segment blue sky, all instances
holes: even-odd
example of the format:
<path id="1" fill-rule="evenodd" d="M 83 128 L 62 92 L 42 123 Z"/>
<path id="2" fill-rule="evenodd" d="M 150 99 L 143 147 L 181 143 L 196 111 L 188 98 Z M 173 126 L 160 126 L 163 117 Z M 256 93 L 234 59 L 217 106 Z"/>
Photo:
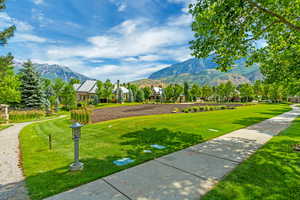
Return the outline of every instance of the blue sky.
<path id="1" fill-rule="evenodd" d="M 7 10 L 0 13 L 0 30 L 12 24 L 17 25 L 17 31 L 14 38 L 10 39 L 8 45 L 1 49 L 1 54 L 11 52 L 19 62 L 30 58 L 33 62 L 65 65 L 75 71 L 97 79 L 104 80 L 108 78 L 114 81 L 118 79 L 125 81 L 129 81 L 144 78 L 153 72 L 172 64 L 190 58 L 190 51 L 187 44 L 193 37 L 190 27 L 192 19 L 187 12 L 188 4 L 193 0 L 7 0 Z"/>

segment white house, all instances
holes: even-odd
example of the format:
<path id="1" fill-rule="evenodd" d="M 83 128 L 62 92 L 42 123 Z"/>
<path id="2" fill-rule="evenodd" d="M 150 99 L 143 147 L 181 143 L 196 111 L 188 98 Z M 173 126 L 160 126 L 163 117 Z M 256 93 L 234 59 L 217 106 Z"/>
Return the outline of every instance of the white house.
<path id="1" fill-rule="evenodd" d="M 80 84 L 74 84 L 73 86 L 76 92 L 78 102 L 79 101 L 89 101 L 93 98 L 92 97 L 96 95 L 97 87 L 97 81 L 95 80 L 87 80 Z M 122 86 L 120 86 L 120 91 L 121 89 L 123 96 L 124 94 L 124 99 L 127 99 L 129 91 L 128 89 Z M 116 94 L 117 90 L 117 84 L 114 85 L 113 93 Z"/>

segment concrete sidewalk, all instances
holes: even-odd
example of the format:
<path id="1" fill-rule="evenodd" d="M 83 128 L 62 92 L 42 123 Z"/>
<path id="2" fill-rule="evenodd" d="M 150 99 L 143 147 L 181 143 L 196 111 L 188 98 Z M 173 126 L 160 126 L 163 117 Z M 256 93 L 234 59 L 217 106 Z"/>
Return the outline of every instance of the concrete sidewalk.
<path id="1" fill-rule="evenodd" d="M 46 199 L 49 200 L 129 200 L 197 200 L 208 191 L 220 180 L 240 163 L 252 154 L 275 135 L 287 128 L 290 124 L 300 113 L 300 109 L 293 105 L 293 110 L 273 118 L 264 121 L 246 128 L 238 130 L 206 142 L 191 147 L 162 157 L 128 169 L 122 171 L 109 176 Z"/>

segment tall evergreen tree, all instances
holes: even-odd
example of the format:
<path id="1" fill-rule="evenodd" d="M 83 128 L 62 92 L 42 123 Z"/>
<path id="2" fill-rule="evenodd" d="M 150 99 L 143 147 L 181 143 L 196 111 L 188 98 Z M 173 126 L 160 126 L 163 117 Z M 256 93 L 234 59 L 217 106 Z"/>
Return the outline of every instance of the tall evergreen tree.
<path id="1" fill-rule="evenodd" d="M 117 99 L 118 103 L 123 103 L 124 102 L 123 93 L 122 89 L 120 88 L 118 88 L 117 93 Z"/>
<path id="2" fill-rule="evenodd" d="M 133 93 L 131 89 L 129 89 L 128 100 L 130 102 L 134 102 L 135 101 L 134 98 Z"/>
<path id="3" fill-rule="evenodd" d="M 22 106 L 26 107 L 27 108 L 34 108 L 39 109 L 43 107 L 45 102 L 45 96 L 43 91 L 42 86 L 40 75 L 38 72 L 36 72 L 31 61 L 28 61 L 23 64 L 23 68 L 21 70 L 21 74 L 20 78 L 21 82 L 21 100 Z"/>
<path id="4" fill-rule="evenodd" d="M 188 90 L 190 90 L 188 82 L 184 82 L 184 92 L 185 100 L 187 103 L 190 99 L 190 91 Z"/>

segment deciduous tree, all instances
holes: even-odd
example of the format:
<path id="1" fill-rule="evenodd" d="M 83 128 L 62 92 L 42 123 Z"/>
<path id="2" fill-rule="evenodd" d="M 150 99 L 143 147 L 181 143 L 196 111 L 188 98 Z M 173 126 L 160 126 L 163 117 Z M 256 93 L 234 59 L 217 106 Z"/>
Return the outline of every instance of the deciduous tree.
<path id="1" fill-rule="evenodd" d="M 225 71 L 234 65 L 235 61 L 241 58 L 247 58 L 248 66 L 258 62 L 261 66 L 262 72 L 266 77 L 266 80 L 270 82 L 289 80 L 294 78 L 299 79 L 300 75 L 300 69 L 299 65 L 300 61 L 300 0 L 202 0 L 197 0 L 195 4 L 191 5 L 190 11 L 194 19 L 192 29 L 195 33 L 195 38 L 191 43 L 192 55 L 198 58 L 206 57 L 213 53 L 217 56 L 214 59 L 221 70 Z"/>

